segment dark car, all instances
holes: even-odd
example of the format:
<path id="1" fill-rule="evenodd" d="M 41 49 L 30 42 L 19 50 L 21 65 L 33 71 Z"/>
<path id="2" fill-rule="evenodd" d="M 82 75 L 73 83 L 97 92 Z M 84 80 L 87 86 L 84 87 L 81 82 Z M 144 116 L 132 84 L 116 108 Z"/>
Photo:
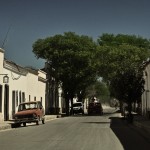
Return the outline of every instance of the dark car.
<path id="1" fill-rule="evenodd" d="M 26 125 L 26 123 L 30 123 L 34 122 L 38 125 L 39 125 L 39 121 L 42 121 L 43 125 L 45 122 L 45 116 L 44 109 L 41 102 L 39 101 L 31 101 L 33 102 L 28 102 L 20 103 L 18 108 L 18 112 L 14 115 L 14 124 L 17 126 L 21 126 L 22 123 L 25 127 Z"/>
<path id="2" fill-rule="evenodd" d="M 73 103 L 73 114 L 78 114 L 80 113 L 84 114 L 84 110 L 83 103 L 81 102 L 75 102 L 77 103 Z"/>
<path id="3" fill-rule="evenodd" d="M 102 106 L 100 102 L 91 102 L 90 104 L 89 102 L 88 111 L 88 115 L 96 114 L 101 115 L 103 114 L 103 110 Z"/>

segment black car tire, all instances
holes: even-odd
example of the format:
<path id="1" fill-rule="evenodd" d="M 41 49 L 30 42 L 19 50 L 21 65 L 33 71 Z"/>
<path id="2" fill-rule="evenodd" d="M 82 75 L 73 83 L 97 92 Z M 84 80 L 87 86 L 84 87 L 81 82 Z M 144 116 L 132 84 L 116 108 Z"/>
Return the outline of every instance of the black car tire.
<path id="1" fill-rule="evenodd" d="M 21 126 L 21 124 L 20 123 L 16 123 L 12 125 L 14 126 L 12 127 L 16 128 Z"/>
<path id="2" fill-rule="evenodd" d="M 39 125 L 40 118 L 38 116 L 38 120 L 36 121 L 36 125 Z"/>
<path id="3" fill-rule="evenodd" d="M 25 123 L 24 121 L 23 126 L 26 127 L 26 122 Z"/>
<path id="4" fill-rule="evenodd" d="M 45 124 L 45 118 L 42 119 L 42 124 Z"/>

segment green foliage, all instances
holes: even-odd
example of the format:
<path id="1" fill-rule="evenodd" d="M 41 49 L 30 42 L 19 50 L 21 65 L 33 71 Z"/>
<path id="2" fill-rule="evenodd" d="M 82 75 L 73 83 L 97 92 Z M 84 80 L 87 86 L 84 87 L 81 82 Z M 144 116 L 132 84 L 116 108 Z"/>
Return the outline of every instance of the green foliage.
<path id="1" fill-rule="evenodd" d="M 104 46 L 104 45 L 111 46 L 117 46 L 127 44 L 127 45 L 131 45 L 136 47 L 148 49 L 150 48 L 150 41 L 146 39 L 139 36 L 138 37 L 134 35 L 130 35 L 118 34 L 116 35 L 112 34 L 108 34 L 106 33 L 104 34 L 100 37 L 99 37 L 98 41 L 99 45 Z"/>
<path id="2" fill-rule="evenodd" d="M 147 49 L 141 48 L 136 47 L 131 45 L 121 45 L 116 47 L 108 46 L 99 46 L 99 48 L 97 56 L 100 60 L 101 64 L 99 64 L 100 68 L 99 71 L 100 75 L 104 77 L 105 79 L 109 80 L 118 73 L 124 72 L 127 70 L 134 69 L 132 68 L 138 69 L 139 67 L 142 63 L 147 57 L 148 56 L 148 52 Z"/>
<path id="3" fill-rule="evenodd" d="M 63 34 L 65 35 L 55 35 L 55 36 L 37 40 L 33 45 L 33 51 L 37 57 L 38 58 L 43 58 L 47 60 L 55 70 L 55 77 L 57 81 L 61 81 L 64 89 L 72 95 L 77 91 L 80 90 L 84 90 L 87 85 L 88 84 L 95 79 L 96 72 L 95 70 L 96 62 L 94 61 L 95 55 L 96 45 L 93 41 L 92 39 L 87 36 L 82 35 L 80 36 L 72 32 L 67 32 Z"/>
<path id="4" fill-rule="evenodd" d="M 131 70 L 122 74 L 117 74 L 117 76 L 111 80 L 110 87 L 111 95 L 112 97 L 116 97 L 118 99 L 127 102 L 125 103 L 134 102 L 136 101 L 139 102 L 144 89 L 144 81 L 142 77 L 142 74 L 138 73 L 133 70 L 131 72 Z"/>
<path id="5" fill-rule="evenodd" d="M 114 36 L 116 35 L 110 34 L 103 34 L 98 40 L 99 45 L 96 57 L 99 58 L 99 74 L 107 81 L 110 86 L 110 90 L 112 95 L 116 97 L 117 99 L 122 100 L 127 102 L 131 102 L 137 100 L 139 100 L 141 95 L 143 91 L 143 85 L 144 83 L 142 77 L 142 73 L 140 69 L 139 71 L 139 67 L 142 63 L 144 61 L 150 56 L 149 53 L 150 42 L 148 40 L 144 39 L 141 37 L 132 36 L 128 35 L 121 35 L 121 34 Z"/>
<path id="6" fill-rule="evenodd" d="M 78 35 L 73 32 L 67 32 L 63 34 L 64 35 L 59 34 L 52 37 L 48 37 L 44 39 L 38 39 L 33 45 L 33 52 L 37 58 L 42 58 L 46 60 L 55 70 L 53 73 L 53 75 L 58 82 L 61 80 L 64 91 L 65 97 L 73 97 L 75 93 L 83 97 L 86 95 L 86 87 L 96 82 L 97 75 L 103 77 L 110 89 L 111 95 L 116 97 L 117 99 L 122 100 L 128 102 L 139 100 L 141 95 L 143 91 L 143 87 L 144 81 L 142 77 L 142 72 L 139 67 L 150 55 L 150 41 L 139 36 L 118 34 L 119 35 L 109 34 L 104 34 L 98 38 L 98 44 L 94 43 L 92 38 L 82 35 Z M 98 89 L 96 93 L 98 95 L 109 92 L 101 85 L 94 84 L 94 88 Z"/>
<path id="7" fill-rule="evenodd" d="M 105 82 L 104 82 L 101 80 L 95 80 L 97 81 L 93 82 L 93 84 L 87 87 L 86 92 L 86 96 L 90 98 L 92 98 L 94 96 L 98 98 L 101 102 L 106 103 L 104 102 L 109 102 L 110 98 L 110 95 L 108 87 Z"/>

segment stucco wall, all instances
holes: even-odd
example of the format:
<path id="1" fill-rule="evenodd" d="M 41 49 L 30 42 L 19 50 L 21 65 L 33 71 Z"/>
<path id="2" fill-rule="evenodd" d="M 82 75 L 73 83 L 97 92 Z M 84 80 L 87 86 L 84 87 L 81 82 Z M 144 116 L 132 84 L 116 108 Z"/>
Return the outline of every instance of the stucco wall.
<path id="1" fill-rule="evenodd" d="M 3 72 L 3 66 L 4 54 L 4 50 L 0 48 L 0 74 L 4 73 Z M 1 77 L 0 79 L 1 81 Z"/>
<path id="2" fill-rule="evenodd" d="M 24 92 L 26 95 L 27 88 L 27 84 L 26 80 L 27 82 L 26 76 L 20 75 L 4 68 L 5 69 L 3 69 L 6 74 L 8 74 L 9 80 L 8 87 L 9 85 L 9 118 L 11 119 L 13 114 L 12 113 L 12 104 L 15 103 L 15 107 L 16 105 L 15 109 L 17 112 L 17 107 L 20 102 L 22 102 L 22 93 Z M 15 92 L 15 99 L 12 98 L 12 93 Z M 3 113 L 4 111 L 4 109 L 6 108 L 2 107 L 3 109 Z M 3 102 L 3 106 L 4 106 L 4 100 Z M 20 97 L 20 93 L 21 95 L 21 100 Z M 17 103 L 16 101 L 18 101 L 18 105 Z"/>
<path id="3" fill-rule="evenodd" d="M 29 69 L 31 70 L 29 70 L 14 63 L 10 61 L 4 60 L 4 53 L 0 48 L 0 74 L 8 74 L 9 79 L 9 83 L 7 84 L 3 83 L 3 76 L 0 76 L 0 84 L 2 87 L 2 112 L 0 112 L 0 120 L 4 120 L 6 115 L 5 115 L 6 113 L 9 119 L 12 119 L 13 114 L 17 111 L 17 106 L 18 106 L 20 102 L 27 101 L 32 101 L 36 100 L 37 101 L 42 101 L 42 103 L 45 109 L 45 98 L 46 78 L 46 73 L 42 71 L 36 70 Z M 6 88 L 8 89 L 7 96 L 8 94 L 7 101 L 7 105 L 10 105 L 8 106 L 6 106 L 6 95 Z M 7 107 L 7 111 L 6 112 L 6 107 Z"/>
<path id="4" fill-rule="evenodd" d="M 3 66 L 4 54 L 4 50 L 0 48 L 0 74 L 3 74 Z M 4 76 L 0 75 L 0 87 L 2 91 L 3 83 L 3 77 Z M 1 111 L 0 114 L 0 121 L 3 120 L 3 116 Z M 1 103 L 3 99 L 3 96 L 0 92 L 1 100 L 0 98 L 0 103 Z M 1 105 L 4 105 L 2 104 L 4 103 L 0 104 Z M 1 107 L 2 106 L 0 106 L 0 107 Z"/>

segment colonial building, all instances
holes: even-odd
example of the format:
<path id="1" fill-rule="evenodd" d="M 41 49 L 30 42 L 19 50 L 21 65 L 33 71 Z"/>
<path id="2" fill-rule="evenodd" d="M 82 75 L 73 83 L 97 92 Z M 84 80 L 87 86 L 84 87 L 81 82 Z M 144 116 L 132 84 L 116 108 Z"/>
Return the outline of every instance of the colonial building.
<path id="1" fill-rule="evenodd" d="M 145 91 L 144 92 L 142 95 L 142 115 L 146 116 L 146 117 L 150 118 L 150 61 L 146 61 L 148 62 L 145 62 L 143 66 L 144 66 L 143 74 L 144 76 L 145 81 L 144 88 Z"/>
<path id="2" fill-rule="evenodd" d="M 45 65 L 44 69 L 42 70 L 47 73 L 47 77 L 45 78 L 47 78 L 46 89 L 46 100 L 47 98 L 46 105 L 46 114 L 58 114 L 64 112 L 65 108 L 65 101 L 62 96 L 62 89 L 60 83 L 58 83 L 55 79 L 53 75 L 55 70 L 50 64 L 51 63 L 46 62 Z"/>
<path id="3" fill-rule="evenodd" d="M 42 103 L 45 109 L 46 109 L 45 104 L 46 98 L 46 74 L 44 71 L 31 68 L 27 68 L 20 66 L 13 62 L 8 60 L 4 59 L 4 50 L 0 48 L 0 121 L 4 120 L 5 121 L 13 118 L 13 114 L 17 111 L 17 107 L 21 102 L 30 101 L 42 101 Z M 9 78 L 9 81 L 5 81 L 8 80 Z"/>

